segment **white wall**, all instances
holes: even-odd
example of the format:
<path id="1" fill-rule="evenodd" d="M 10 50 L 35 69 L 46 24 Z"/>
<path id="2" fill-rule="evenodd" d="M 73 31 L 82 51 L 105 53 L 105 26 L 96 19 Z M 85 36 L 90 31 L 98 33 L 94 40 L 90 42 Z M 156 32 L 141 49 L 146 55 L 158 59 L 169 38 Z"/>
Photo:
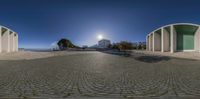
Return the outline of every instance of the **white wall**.
<path id="1" fill-rule="evenodd" d="M 18 49 L 18 34 L 16 34 L 15 39 L 15 50 L 17 53 Z"/>
<path id="2" fill-rule="evenodd" d="M 3 33 L 2 38 L 2 51 L 5 52 L 10 52 L 10 39 L 9 30 L 7 30 Z"/>
<path id="3" fill-rule="evenodd" d="M 170 28 L 170 52 L 173 53 L 175 52 L 177 48 L 176 43 L 177 39 L 176 41 L 177 38 L 176 37 L 177 34 L 175 29 L 173 25 L 171 25 Z"/>
<path id="4" fill-rule="evenodd" d="M 153 35 L 154 39 L 153 37 L 154 41 L 154 51 L 161 51 L 161 35 L 157 34 L 159 33 L 154 32 L 154 37 Z"/>
<path id="5" fill-rule="evenodd" d="M 162 52 L 165 52 L 170 51 L 170 35 L 168 31 L 164 28 L 163 27 L 161 31 L 162 41 Z"/>
<path id="6" fill-rule="evenodd" d="M 200 51 L 200 28 L 199 26 L 196 32 L 195 31 L 194 40 L 194 47 L 195 51 Z"/>
<path id="7" fill-rule="evenodd" d="M 18 51 L 18 35 L 14 32 L 8 29 L 9 28 L 1 27 L 0 25 L 0 53 L 3 52 L 13 52 Z"/>
<path id="8" fill-rule="evenodd" d="M 149 36 L 146 36 L 146 50 L 149 51 Z"/>
<path id="9" fill-rule="evenodd" d="M 10 51 L 13 52 L 14 52 L 14 33 L 12 32 L 10 32 Z"/>
<path id="10" fill-rule="evenodd" d="M 2 28 L 0 26 L 0 54 L 2 51 L 2 42 L 1 44 L 2 40 Z"/>
<path id="11" fill-rule="evenodd" d="M 174 42 L 174 51 L 177 51 L 177 33 L 175 28 L 174 27 L 173 25 L 173 35 L 174 39 L 173 37 L 174 41 L 173 44 Z"/>
<path id="12" fill-rule="evenodd" d="M 151 33 L 149 36 L 149 50 L 152 51 L 153 51 L 153 35 Z"/>

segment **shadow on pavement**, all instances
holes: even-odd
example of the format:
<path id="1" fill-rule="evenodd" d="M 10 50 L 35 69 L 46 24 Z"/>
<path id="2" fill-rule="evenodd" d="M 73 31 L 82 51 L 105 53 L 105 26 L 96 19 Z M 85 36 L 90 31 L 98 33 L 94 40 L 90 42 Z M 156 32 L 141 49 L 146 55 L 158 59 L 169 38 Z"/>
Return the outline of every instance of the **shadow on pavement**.
<path id="1" fill-rule="evenodd" d="M 168 61 L 171 59 L 169 57 L 163 56 L 137 56 L 139 57 L 135 57 L 134 59 L 140 61 L 148 63 L 156 63 L 162 61 Z"/>
<path id="2" fill-rule="evenodd" d="M 172 58 L 165 56 L 159 56 L 149 55 L 142 53 L 136 53 L 132 51 L 112 51 L 108 50 L 110 51 L 100 51 L 100 52 L 108 54 L 116 55 L 120 56 L 133 58 L 138 61 L 149 63 L 156 63 L 162 61 L 168 61 Z"/>
<path id="3" fill-rule="evenodd" d="M 113 50 L 115 51 L 109 50 L 104 50 L 106 51 L 102 50 L 100 50 L 98 51 L 103 53 L 115 55 L 126 57 L 131 57 L 132 56 L 132 52 L 130 51 L 123 51 Z"/>

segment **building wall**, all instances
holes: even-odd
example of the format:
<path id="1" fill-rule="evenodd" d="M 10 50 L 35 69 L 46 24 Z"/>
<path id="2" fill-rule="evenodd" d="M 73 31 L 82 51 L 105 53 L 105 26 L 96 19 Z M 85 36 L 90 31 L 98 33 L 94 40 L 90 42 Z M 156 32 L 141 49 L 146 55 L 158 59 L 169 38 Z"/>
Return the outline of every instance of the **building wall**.
<path id="1" fill-rule="evenodd" d="M 111 44 L 110 40 L 102 39 L 104 40 L 100 40 L 98 43 L 99 48 L 109 48 L 107 47 Z"/>
<path id="2" fill-rule="evenodd" d="M 175 27 L 174 29 L 174 25 L 172 25 L 171 27 L 173 34 L 172 32 L 173 38 L 172 37 L 173 41 L 173 46 L 172 44 L 173 48 L 173 52 L 177 51 L 177 33 Z"/>
<path id="3" fill-rule="evenodd" d="M 199 26 L 195 34 L 193 35 L 195 35 L 194 38 L 194 48 L 196 51 L 200 51 L 200 28 Z"/>
<path id="4" fill-rule="evenodd" d="M 151 33 L 149 36 L 149 50 L 152 51 L 153 51 L 153 35 Z"/>
<path id="5" fill-rule="evenodd" d="M 149 36 L 146 36 L 146 49 L 148 52 L 149 48 Z M 135 44 L 132 45 L 135 46 Z"/>
<path id="6" fill-rule="evenodd" d="M 0 26 L 0 54 L 2 51 L 2 28 Z"/>
<path id="7" fill-rule="evenodd" d="M 179 26 L 175 26 L 177 33 L 177 44 L 178 42 L 177 49 L 180 50 L 192 50 L 196 49 L 194 48 L 195 44 L 194 45 L 195 39 L 194 41 L 195 37 L 195 34 L 198 28 L 197 26 L 187 25 L 177 25 Z"/>
<path id="8" fill-rule="evenodd" d="M 154 51 L 161 51 L 161 34 L 154 32 L 153 36 L 154 34 L 154 39 L 153 37 L 154 41 Z"/>
<path id="9" fill-rule="evenodd" d="M 3 31 L 2 40 L 2 52 L 10 52 L 10 42 L 9 38 L 10 40 L 9 31 L 7 29 L 4 33 Z"/>
<path id="10" fill-rule="evenodd" d="M 177 23 L 179 24 L 175 24 L 167 25 L 163 27 L 157 29 L 151 33 L 146 37 L 148 37 L 147 40 L 148 48 L 147 50 L 153 51 L 170 52 L 172 53 L 178 51 L 200 51 L 200 30 L 199 25 L 184 23 Z M 180 49 L 180 44 L 182 44 L 183 49 Z M 157 32 L 161 30 L 161 33 Z"/>
<path id="11" fill-rule="evenodd" d="M 163 51 L 161 52 L 165 52 L 170 51 L 170 33 L 164 28 L 163 27 L 161 33 L 162 37 L 162 41 L 163 39 L 162 44 L 162 45 L 163 49 L 162 47 Z"/>
<path id="12" fill-rule="evenodd" d="M 14 52 L 18 51 L 18 35 L 16 33 L 9 29 L 4 27 L 0 26 L 0 52 Z"/>

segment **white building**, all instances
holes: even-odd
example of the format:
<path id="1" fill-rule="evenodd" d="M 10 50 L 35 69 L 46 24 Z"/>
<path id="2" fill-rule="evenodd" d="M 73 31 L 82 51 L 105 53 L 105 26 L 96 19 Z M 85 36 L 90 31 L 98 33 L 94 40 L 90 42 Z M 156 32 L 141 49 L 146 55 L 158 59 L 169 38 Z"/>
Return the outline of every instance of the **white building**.
<path id="1" fill-rule="evenodd" d="M 108 47 L 111 43 L 111 41 L 106 39 L 101 39 L 103 40 L 98 41 L 98 47 L 101 48 L 108 48 Z"/>
<path id="2" fill-rule="evenodd" d="M 15 32 L 5 27 L 1 26 L 0 27 L 0 35 L 1 33 L 0 38 L 0 53 L 3 52 L 17 52 L 18 50 L 18 34 Z"/>
<path id="3" fill-rule="evenodd" d="M 178 51 L 200 51 L 200 25 L 188 23 L 175 23 L 177 24 L 172 24 L 161 27 L 153 31 L 147 35 L 146 40 L 147 50 L 152 51 L 170 52 L 172 53 Z"/>

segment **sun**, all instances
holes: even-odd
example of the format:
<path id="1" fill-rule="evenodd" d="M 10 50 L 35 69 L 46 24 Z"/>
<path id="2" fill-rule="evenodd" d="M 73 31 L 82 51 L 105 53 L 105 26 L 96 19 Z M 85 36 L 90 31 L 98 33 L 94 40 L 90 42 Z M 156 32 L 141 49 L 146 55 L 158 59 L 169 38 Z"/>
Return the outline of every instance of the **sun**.
<path id="1" fill-rule="evenodd" d="M 100 34 L 97 36 L 98 40 L 102 40 L 103 39 L 103 35 L 101 34 Z"/>

